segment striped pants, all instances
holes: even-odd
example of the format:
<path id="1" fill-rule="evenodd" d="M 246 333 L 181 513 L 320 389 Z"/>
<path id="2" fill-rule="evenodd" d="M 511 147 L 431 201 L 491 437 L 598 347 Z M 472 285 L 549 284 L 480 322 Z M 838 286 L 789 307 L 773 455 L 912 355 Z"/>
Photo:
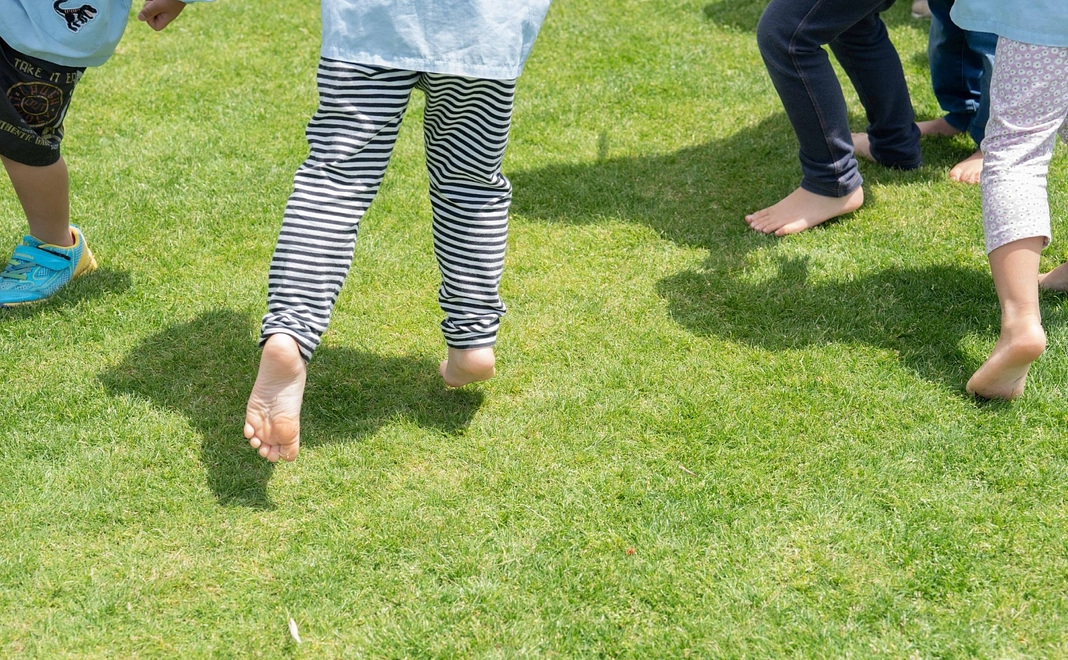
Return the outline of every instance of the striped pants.
<path id="1" fill-rule="evenodd" d="M 501 171 L 510 125 L 516 80 L 502 81 L 390 69 L 321 59 L 318 72 L 319 105 L 306 130 L 311 153 L 298 169 L 269 271 L 268 310 L 262 321 L 261 345 L 275 332 L 293 335 L 305 360 L 310 359 L 328 325 L 338 295 L 351 265 L 360 221 L 379 189 L 413 88 L 425 92 L 424 134 L 431 203 L 434 249 L 442 278 L 438 299 L 445 316 L 441 325 L 447 346 L 464 349 L 492 346 L 505 308 L 498 292 L 506 244 L 511 185 Z"/>
<path id="2" fill-rule="evenodd" d="M 1068 49 L 1027 44 L 1003 38 L 998 39 L 990 95 L 990 115 L 982 147 L 984 162 L 981 180 L 985 242 L 987 254 L 1008 243 L 1027 238 L 1043 237 L 1048 245 L 1051 235 L 1050 211 L 1047 194 L 1047 176 L 1057 134 L 1068 140 Z"/>

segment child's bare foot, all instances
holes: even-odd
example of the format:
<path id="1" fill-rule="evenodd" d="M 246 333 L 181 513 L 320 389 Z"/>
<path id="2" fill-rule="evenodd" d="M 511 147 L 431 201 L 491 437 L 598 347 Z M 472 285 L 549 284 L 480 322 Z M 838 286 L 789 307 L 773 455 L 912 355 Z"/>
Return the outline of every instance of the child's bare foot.
<path id="1" fill-rule="evenodd" d="M 968 393 L 987 399 L 1002 399 L 1011 400 L 1023 393 L 1030 365 L 1042 354 L 1046 346 L 1046 337 L 1040 323 L 1037 322 L 1013 331 L 1003 329 L 991 355 L 969 380 L 966 387 Z"/>
<path id="2" fill-rule="evenodd" d="M 815 226 L 832 218 L 855 211 L 863 204 L 864 196 L 862 188 L 858 188 L 846 196 L 838 198 L 819 195 L 799 187 L 789 195 L 772 206 L 745 216 L 746 221 L 752 229 L 768 234 L 773 233 L 778 236 L 797 233 Z"/>
<path id="3" fill-rule="evenodd" d="M 976 152 L 953 167 L 950 171 L 949 178 L 962 183 L 975 184 L 979 184 L 981 179 L 981 174 L 983 167 L 983 154 L 981 150 L 977 150 Z"/>
<path id="4" fill-rule="evenodd" d="M 854 153 L 856 157 L 875 162 L 875 160 L 871 153 L 869 136 L 865 133 L 852 133 L 851 135 L 854 147 Z"/>
<path id="5" fill-rule="evenodd" d="M 1040 288 L 1055 291 L 1068 292 L 1068 263 L 1059 266 L 1048 273 L 1040 274 L 1038 281 Z"/>
<path id="6" fill-rule="evenodd" d="M 921 134 L 925 136 L 929 135 L 946 136 L 958 135 L 961 131 L 952 126 L 943 116 L 936 119 L 916 122 Z"/>
<path id="7" fill-rule="evenodd" d="M 295 460 L 299 450 L 300 415 L 306 376 L 306 366 L 294 338 L 285 334 L 272 334 L 263 348 L 257 377 L 247 407 L 244 434 L 252 447 L 258 450 L 259 455 L 271 462 L 277 462 L 281 458 L 287 461 Z"/>
<path id="8" fill-rule="evenodd" d="M 439 368 L 439 373 L 448 387 L 461 387 L 473 382 L 488 380 L 495 375 L 495 354 L 492 347 L 486 347 L 474 349 L 461 349 L 449 347 L 447 359 L 442 361 Z"/>

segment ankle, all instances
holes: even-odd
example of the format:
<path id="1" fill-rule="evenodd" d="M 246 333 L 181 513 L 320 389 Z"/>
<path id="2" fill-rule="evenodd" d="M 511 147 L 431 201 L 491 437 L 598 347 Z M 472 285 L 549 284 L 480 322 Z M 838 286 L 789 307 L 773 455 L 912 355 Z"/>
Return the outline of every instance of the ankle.
<path id="1" fill-rule="evenodd" d="M 276 333 L 269 336 L 262 349 L 262 358 L 270 361 L 274 364 L 284 364 L 296 370 L 303 371 L 304 361 L 298 344 L 292 336 L 284 333 Z"/>
<path id="2" fill-rule="evenodd" d="M 461 370 L 473 374 L 480 374 L 495 371 L 495 353 L 492 347 L 485 347 L 473 349 L 459 349 L 450 347 L 448 351 L 449 362 Z"/>
<path id="3" fill-rule="evenodd" d="M 39 229 L 30 233 L 32 237 L 47 245 L 52 245 L 65 248 L 73 247 L 76 243 L 74 232 L 68 226 L 65 230 L 61 229 L 57 231 L 53 230 L 48 230 L 42 231 Z"/>
<path id="4" fill-rule="evenodd" d="M 1044 352 L 1047 344 L 1046 334 L 1039 321 L 1030 319 L 1026 319 L 1002 325 L 999 342 L 1006 344 L 1015 352 L 1032 356 L 1032 359 L 1036 358 Z"/>

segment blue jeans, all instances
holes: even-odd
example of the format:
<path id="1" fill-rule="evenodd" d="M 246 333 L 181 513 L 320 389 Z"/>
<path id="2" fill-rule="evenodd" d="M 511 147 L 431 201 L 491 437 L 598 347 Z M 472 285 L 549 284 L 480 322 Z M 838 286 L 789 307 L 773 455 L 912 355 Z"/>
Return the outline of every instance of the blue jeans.
<path id="1" fill-rule="evenodd" d="M 767 68 L 799 141 L 802 175 L 801 187 L 812 193 L 839 198 L 852 192 L 862 184 L 850 134 L 848 111 L 842 90 L 823 45 L 828 44 L 849 77 L 866 112 L 872 157 L 883 165 L 910 170 L 922 165 L 919 143 L 919 133 L 900 60 L 879 14 L 893 5 L 894 0 L 772 0 L 763 13 L 757 29 L 758 44 Z"/>
<path id="2" fill-rule="evenodd" d="M 955 0 L 928 0 L 932 16 L 929 39 L 928 52 L 933 90 L 941 108 L 946 112 L 945 119 L 951 126 L 970 135 L 978 146 L 982 143 L 989 114 L 989 91 L 997 39 L 995 34 L 963 30 L 952 21 L 950 12 Z"/>

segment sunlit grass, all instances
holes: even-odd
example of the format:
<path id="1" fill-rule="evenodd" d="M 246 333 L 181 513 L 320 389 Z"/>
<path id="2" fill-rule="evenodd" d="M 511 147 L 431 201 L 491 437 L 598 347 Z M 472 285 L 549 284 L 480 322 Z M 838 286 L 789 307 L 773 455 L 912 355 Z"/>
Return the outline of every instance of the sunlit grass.
<path id="1" fill-rule="evenodd" d="M 756 235 L 741 218 L 792 191 L 800 177 L 795 141 L 755 47 L 761 1 L 556 0 L 521 83 L 506 170 L 515 187 L 497 379 L 462 391 L 445 391 L 435 371 L 442 354 L 420 122 L 422 99 L 416 94 L 381 195 L 365 220 L 352 272 L 323 345 L 310 367 L 301 459 L 273 467 L 259 461 L 240 436 L 244 405 L 255 373 L 257 325 L 265 307 L 267 267 L 293 172 L 304 156 L 303 125 L 314 108 L 319 26 L 315 4 L 221 0 L 191 7 L 162 35 L 132 24 L 116 58 L 86 76 L 73 101 L 64 149 L 73 173 L 74 212 L 103 268 L 43 306 L 0 313 L 0 525 L 0 655 L 51 657 L 1003 657 L 1068 655 L 1067 311 L 1060 297 L 1042 299 L 1051 348 L 1034 367 L 1026 396 L 1012 404 L 978 404 L 962 387 L 997 339 L 998 308 L 982 248 L 979 190 L 949 183 L 947 169 L 974 149 L 964 138 L 926 141 L 924 169 L 906 174 L 863 164 L 870 202 L 855 214 L 786 240 Z M 926 24 L 909 19 L 907 3 L 887 15 L 921 119 L 938 116 L 925 64 Z M 1046 266 L 1064 261 L 1065 164 L 1059 150 L 1050 184 L 1056 219 Z M 0 187 L 0 239 L 12 247 L 25 229 L 13 192 Z M 304 643 L 296 646 L 285 625 L 292 616 Z M 864 113 L 848 91 L 858 130 Z"/>

